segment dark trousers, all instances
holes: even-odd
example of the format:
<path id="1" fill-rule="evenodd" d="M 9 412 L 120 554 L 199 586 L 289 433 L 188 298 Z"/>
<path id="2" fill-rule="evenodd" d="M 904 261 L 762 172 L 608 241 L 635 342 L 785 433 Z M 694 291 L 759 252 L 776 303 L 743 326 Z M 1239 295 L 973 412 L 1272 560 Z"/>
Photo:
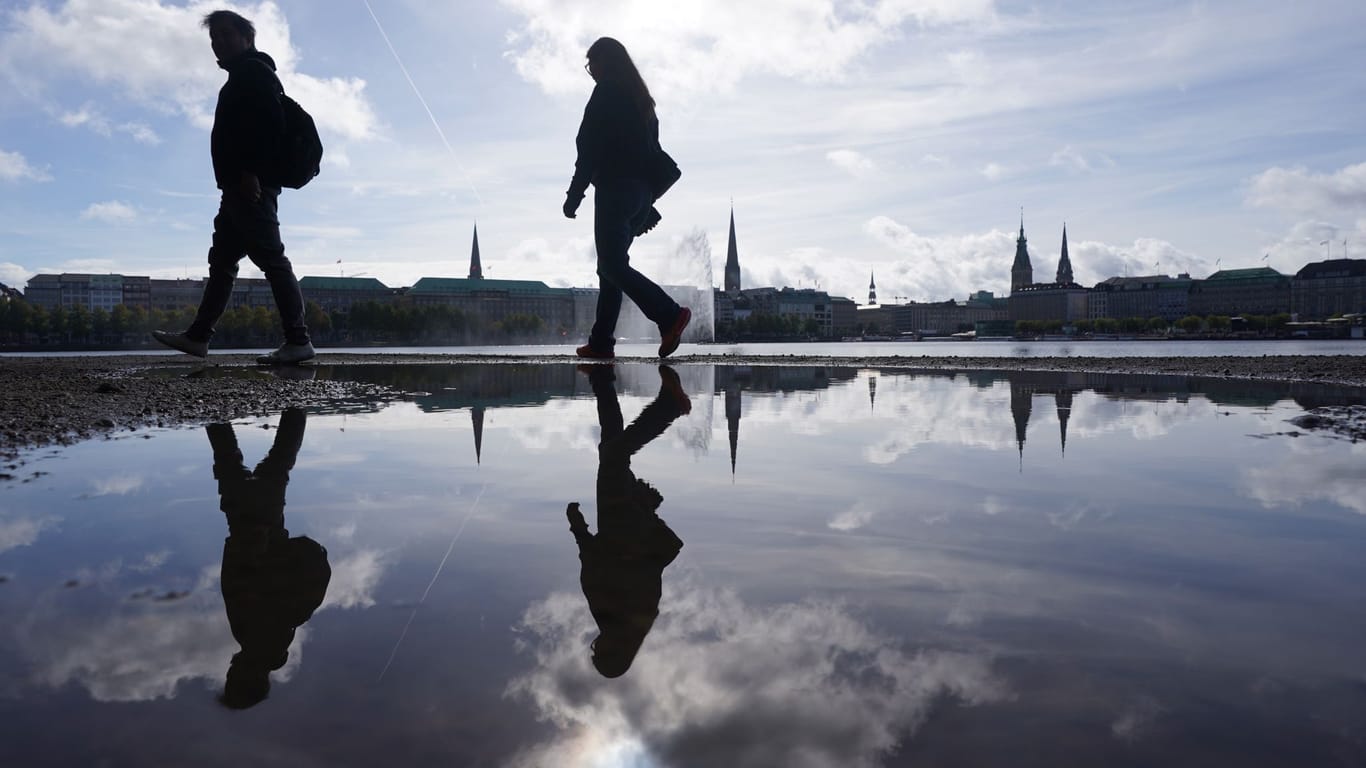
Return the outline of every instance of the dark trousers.
<path id="1" fill-rule="evenodd" d="M 208 255 L 209 275 L 196 317 L 186 334 L 191 339 L 207 341 L 213 336 L 215 325 L 228 306 L 239 263 L 245 254 L 263 272 L 270 285 L 281 319 L 286 341 L 293 344 L 304 344 L 310 341 L 304 317 L 304 302 L 298 282 L 281 242 L 278 217 L 278 189 L 263 189 L 260 201 L 255 203 L 245 200 L 235 191 L 223 190 L 219 211 L 214 220 L 213 242 Z"/>
<path id="2" fill-rule="evenodd" d="M 603 352 L 612 352 L 615 344 L 615 330 L 624 293 L 635 303 L 646 317 L 661 328 L 661 333 L 667 331 L 677 317 L 681 307 L 655 283 L 630 266 L 628 251 L 637 230 L 648 214 L 652 200 L 646 184 L 638 179 L 613 179 L 599 181 L 595 186 L 595 213 L 594 230 L 600 291 L 596 309 L 595 321 L 589 340 L 590 347 Z"/>

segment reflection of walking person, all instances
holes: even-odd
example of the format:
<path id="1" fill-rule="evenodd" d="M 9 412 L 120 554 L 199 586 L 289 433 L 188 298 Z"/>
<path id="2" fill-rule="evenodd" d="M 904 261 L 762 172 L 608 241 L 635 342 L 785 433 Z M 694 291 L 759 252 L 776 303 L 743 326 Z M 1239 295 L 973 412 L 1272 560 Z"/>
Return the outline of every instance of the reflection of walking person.
<path id="1" fill-rule="evenodd" d="M 230 708 L 241 709 L 257 704 L 269 694 L 269 673 L 284 666 L 296 629 L 308 620 L 324 598 L 331 574 L 325 548 L 306 536 L 290 537 L 284 526 L 285 490 L 305 433 L 305 412 L 293 407 L 284 412 L 271 450 L 252 472 L 246 468 L 231 424 L 211 424 L 205 428 L 214 453 L 213 470 L 229 532 L 224 548 L 220 581 L 231 632 L 242 649 L 232 657 L 221 702 Z"/>
<path id="2" fill-rule="evenodd" d="M 576 349 L 580 357 L 608 359 L 614 357 L 615 331 L 624 292 L 661 331 L 660 358 L 675 351 L 691 318 L 691 310 L 679 305 L 655 283 L 630 266 L 628 250 L 634 238 L 652 228 L 659 221 L 647 180 L 649 163 L 659 148 L 655 103 L 626 49 L 615 39 L 603 37 L 588 48 L 586 68 L 596 83 L 576 138 L 577 162 L 562 212 L 573 219 L 590 183 L 595 187 L 594 232 L 600 288 L 594 324 L 587 344 Z"/>
<path id="3" fill-rule="evenodd" d="M 211 152 L 216 182 L 222 193 L 209 254 L 209 274 L 195 319 L 185 332 L 153 331 L 154 338 L 172 348 L 201 358 L 206 356 L 214 328 L 229 304 L 239 263 L 244 254 L 262 271 L 269 284 L 283 324 L 285 344 L 257 361 L 265 364 L 298 363 L 316 356 L 305 322 L 305 306 L 300 287 L 281 242 L 278 215 L 279 183 L 267 173 L 284 131 L 285 120 L 280 98 L 282 91 L 271 57 L 255 49 L 255 28 L 249 20 L 229 10 L 209 13 L 202 21 L 209 31 L 212 50 L 229 77 L 218 95 L 211 138 Z"/>
<path id="4" fill-rule="evenodd" d="M 600 632 L 592 645 L 594 667 L 605 677 L 618 677 L 628 670 L 658 614 L 663 570 L 673 561 L 684 544 L 656 513 L 664 498 L 655 488 L 631 473 L 630 457 L 665 431 L 676 418 L 690 411 L 690 402 L 674 370 L 661 365 L 661 389 L 656 397 L 625 430 L 615 388 L 615 378 L 610 365 L 585 366 L 597 401 L 601 435 L 597 481 L 597 534 L 591 534 L 577 502 L 568 504 L 567 514 L 572 532 L 578 544 L 581 563 L 581 586 Z"/>

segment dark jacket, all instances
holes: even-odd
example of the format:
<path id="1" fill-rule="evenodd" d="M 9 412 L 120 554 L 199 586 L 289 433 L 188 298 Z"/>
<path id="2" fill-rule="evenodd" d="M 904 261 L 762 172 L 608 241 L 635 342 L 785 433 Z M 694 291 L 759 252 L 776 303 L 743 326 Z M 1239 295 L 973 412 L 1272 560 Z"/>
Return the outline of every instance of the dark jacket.
<path id="1" fill-rule="evenodd" d="M 570 196 L 581 197 L 590 183 L 596 184 L 603 180 L 618 178 L 646 178 L 647 163 L 658 147 L 658 119 L 652 115 L 647 118 L 641 112 L 630 92 L 620 84 L 603 81 L 596 85 L 587 105 L 576 140 L 577 156 L 574 174 L 568 192 Z"/>
<path id="2" fill-rule="evenodd" d="M 219 189 L 236 189 L 243 172 L 247 171 L 260 176 L 276 153 L 284 127 L 284 115 L 279 99 L 281 88 L 275 73 L 275 64 L 267 54 L 252 49 L 219 65 L 228 72 L 228 79 L 219 92 L 211 138 L 211 149 L 215 178 Z M 275 186 L 263 180 L 263 186 Z"/>

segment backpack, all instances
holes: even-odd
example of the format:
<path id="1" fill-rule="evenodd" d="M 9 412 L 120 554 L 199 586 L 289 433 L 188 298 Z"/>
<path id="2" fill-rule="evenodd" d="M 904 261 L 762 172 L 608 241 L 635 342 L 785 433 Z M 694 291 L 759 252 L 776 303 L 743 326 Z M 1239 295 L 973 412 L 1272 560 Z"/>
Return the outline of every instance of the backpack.
<path id="1" fill-rule="evenodd" d="M 319 173 L 323 150 L 322 144 L 313 119 L 305 109 L 281 90 L 280 101 L 284 115 L 285 126 L 274 171 L 275 178 L 282 186 L 297 189 L 302 188 Z"/>
<path id="2" fill-rule="evenodd" d="M 267 67 L 277 86 L 278 99 L 283 112 L 284 126 L 273 167 L 264 175 L 269 183 L 295 189 L 301 188 L 319 174 L 323 148 L 314 120 L 304 108 L 285 93 L 277 75 Z"/>

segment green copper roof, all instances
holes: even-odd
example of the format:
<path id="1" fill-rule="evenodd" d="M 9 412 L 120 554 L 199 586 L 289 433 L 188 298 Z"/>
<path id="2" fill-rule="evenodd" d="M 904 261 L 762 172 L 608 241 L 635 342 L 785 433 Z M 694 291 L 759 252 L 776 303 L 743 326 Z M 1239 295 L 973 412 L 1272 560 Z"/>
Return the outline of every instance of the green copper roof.
<path id="1" fill-rule="evenodd" d="M 1210 275 L 1207 280 L 1231 280 L 1265 278 L 1279 278 L 1285 276 L 1270 267 L 1221 270 Z"/>
<path id="2" fill-rule="evenodd" d="M 410 294 L 501 292 L 522 294 L 559 295 L 569 292 L 570 289 L 552 288 L 539 281 L 425 277 L 418 280 L 409 291 Z"/>
<path id="3" fill-rule="evenodd" d="M 388 291 L 388 287 L 375 278 L 367 277 L 350 277 L 304 276 L 299 281 L 301 289 L 306 292 L 310 290 L 321 291 Z"/>

